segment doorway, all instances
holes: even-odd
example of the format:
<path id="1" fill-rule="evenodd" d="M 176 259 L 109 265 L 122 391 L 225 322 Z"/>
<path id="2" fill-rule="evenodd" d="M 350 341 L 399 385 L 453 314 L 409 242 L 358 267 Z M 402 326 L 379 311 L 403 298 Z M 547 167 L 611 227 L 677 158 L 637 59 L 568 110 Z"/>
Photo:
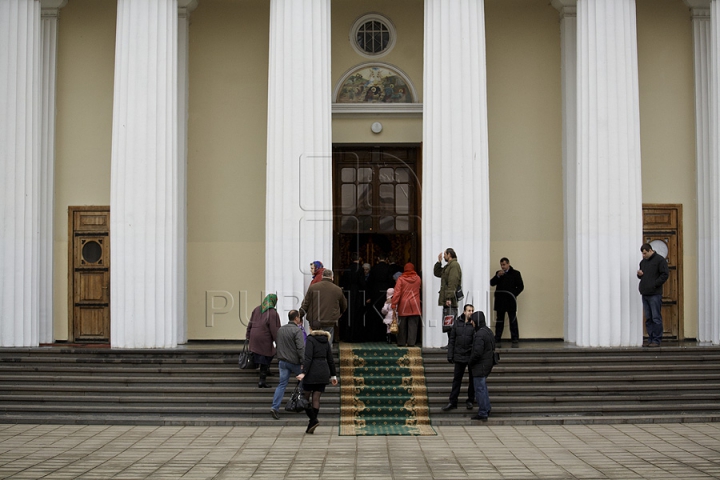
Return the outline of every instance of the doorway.
<path id="1" fill-rule="evenodd" d="M 661 315 L 663 319 L 663 340 L 684 340 L 683 321 L 684 304 L 683 299 L 683 257 L 682 234 L 682 204 L 643 204 L 643 242 L 651 245 L 654 251 L 667 259 L 669 271 L 669 276 L 663 287 Z"/>
<path id="2" fill-rule="evenodd" d="M 360 145 L 334 145 L 333 150 L 333 234 L 334 250 L 333 267 L 348 298 L 348 311 L 340 321 L 340 338 L 344 341 L 385 341 L 385 328 L 380 311 L 385 298 L 382 292 L 388 286 L 370 280 L 377 275 L 367 276 L 361 267 L 365 262 L 371 266 L 372 272 L 389 271 L 390 275 L 402 269 L 406 262 L 412 262 L 419 269 L 420 249 L 420 146 L 415 144 L 374 146 Z M 360 259 L 354 261 L 354 254 Z"/>
<path id="3" fill-rule="evenodd" d="M 89 343 L 110 343 L 110 267 L 109 206 L 83 206 L 81 207 L 69 207 L 69 276 L 68 283 L 69 305 L 69 338 L 70 342 Z"/>

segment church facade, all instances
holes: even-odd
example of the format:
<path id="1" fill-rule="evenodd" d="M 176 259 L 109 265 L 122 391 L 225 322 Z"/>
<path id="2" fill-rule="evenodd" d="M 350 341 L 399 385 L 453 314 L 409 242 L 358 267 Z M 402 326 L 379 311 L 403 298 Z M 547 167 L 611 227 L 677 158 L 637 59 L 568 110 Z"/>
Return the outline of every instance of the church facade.
<path id="1" fill-rule="evenodd" d="M 720 345 L 720 125 L 718 0 L 368 0 L 6 0 L 0 3 L 0 248 L 0 346 L 35 346 L 55 342 L 107 342 L 118 348 L 172 348 L 189 340 L 242 339 L 251 310 L 269 293 L 278 293 L 281 316 L 300 305 L 310 280 L 310 263 L 318 260 L 342 278 L 356 252 L 371 266 L 387 254 L 401 266 L 411 261 L 423 278 L 423 346 L 438 347 L 444 343 L 434 264 L 448 246 L 456 250 L 462 270 L 465 300 L 494 320 L 490 279 L 504 256 L 522 273 L 526 288 L 517 303 L 521 338 L 560 339 L 584 347 L 642 345 L 643 317 L 636 273 L 645 241 L 668 259 L 671 275 L 662 295 L 666 337 Z"/>

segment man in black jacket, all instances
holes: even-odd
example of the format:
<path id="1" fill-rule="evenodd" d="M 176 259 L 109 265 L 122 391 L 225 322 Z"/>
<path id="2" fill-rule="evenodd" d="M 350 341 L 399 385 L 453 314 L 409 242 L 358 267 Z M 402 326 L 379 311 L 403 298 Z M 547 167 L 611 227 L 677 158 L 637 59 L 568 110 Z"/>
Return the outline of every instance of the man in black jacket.
<path id="1" fill-rule="evenodd" d="M 491 407 L 486 383 L 486 379 L 489 375 L 494 365 L 494 359 L 495 341 L 492 330 L 486 325 L 484 313 L 479 311 L 473 313 L 472 318 L 473 323 L 479 327 L 474 336 L 473 344 L 469 362 L 469 367 L 473 380 L 475 391 L 475 397 L 478 403 L 478 410 L 477 415 L 470 417 L 475 420 L 486 421 L 490 413 Z"/>
<path id="2" fill-rule="evenodd" d="M 462 380 L 470 358 L 476 326 L 471 317 L 475 308 L 471 304 L 466 304 L 462 315 L 458 316 L 449 334 L 448 352 L 447 361 L 454 364 L 454 371 L 451 391 L 448 404 L 441 409 L 447 411 L 457 408 L 457 404 L 460 392 Z M 473 378 L 468 369 L 469 378 L 468 397 L 466 404 L 467 409 L 472 409 L 475 398 L 475 391 L 473 383 Z"/>
<path id="3" fill-rule="evenodd" d="M 513 269 L 509 262 L 508 258 L 504 257 L 500 260 L 501 268 L 490 281 L 490 285 L 496 287 L 494 294 L 494 309 L 496 312 L 496 322 L 495 341 L 499 347 L 504 329 L 504 317 L 507 312 L 510 326 L 512 346 L 517 347 L 519 343 L 519 329 L 517 319 L 517 298 L 524 289 L 522 277 L 519 271 Z"/>
<path id="4" fill-rule="evenodd" d="M 641 247 L 641 251 L 643 259 L 640 263 L 636 276 L 640 279 L 639 290 L 642 296 L 642 301 L 648 337 L 648 347 L 659 347 L 661 342 L 663 331 L 663 325 L 661 313 L 663 284 L 667 281 L 669 274 L 668 265 L 666 259 L 656 253 L 650 244 L 645 243 Z"/>

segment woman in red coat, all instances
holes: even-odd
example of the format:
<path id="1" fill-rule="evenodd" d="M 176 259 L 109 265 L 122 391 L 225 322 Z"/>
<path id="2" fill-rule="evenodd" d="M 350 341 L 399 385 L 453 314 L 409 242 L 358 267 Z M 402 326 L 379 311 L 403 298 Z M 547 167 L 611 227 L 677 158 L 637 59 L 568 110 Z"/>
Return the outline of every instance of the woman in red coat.
<path id="1" fill-rule="evenodd" d="M 392 307 L 397 310 L 398 316 L 398 326 L 397 345 L 414 347 L 417 340 L 417 332 L 421 317 L 420 293 L 421 285 L 421 278 L 417 275 L 413 263 L 407 263 L 404 268 L 404 272 L 398 279 L 396 283 L 392 300 Z"/>
<path id="2" fill-rule="evenodd" d="M 253 354 L 253 359 L 260 367 L 258 388 L 270 388 L 266 381 L 270 363 L 275 355 L 276 351 L 274 344 L 277 338 L 277 333 L 280 327 L 280 318 L 275 308 L 277 301 L 277 295 L 273 294 L 268 294 L 260 305 L 253 310 L 246 332 L 246 339 L 249 339 L 249 349 Z"/>

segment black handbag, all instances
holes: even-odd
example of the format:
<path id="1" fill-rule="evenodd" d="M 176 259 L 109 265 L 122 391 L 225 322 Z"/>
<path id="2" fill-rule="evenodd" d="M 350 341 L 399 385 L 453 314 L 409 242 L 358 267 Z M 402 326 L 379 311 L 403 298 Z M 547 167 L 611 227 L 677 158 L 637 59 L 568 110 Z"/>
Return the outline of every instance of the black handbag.
<path id="1" fill-rule="evenodd" d="M 301 383 L 299 381 L 292 393 L 290 398 L 285 407 L 285 411 L 296 413 L 302 412 L 308 408 L 309 406 L 308 400 L 305 398 L 300 387 Z"/>
<path id="2" fill-rule="evenodd" d="M 455 295 L 458 302 L 464 298 L 464 293 L 461 285 L 458 285 L 458 286 L 456 289 Z"/>
<path id="3" fill-rule="evenodd" d="M 253 357 L 253 353 L 249 351 L 248 344 L 248 340 L 246 339 L 244 344 L 243 349 L 239 356 L 238 364 L 240 369 L 256 369 L 257 367 L 254 361 Z"/>

